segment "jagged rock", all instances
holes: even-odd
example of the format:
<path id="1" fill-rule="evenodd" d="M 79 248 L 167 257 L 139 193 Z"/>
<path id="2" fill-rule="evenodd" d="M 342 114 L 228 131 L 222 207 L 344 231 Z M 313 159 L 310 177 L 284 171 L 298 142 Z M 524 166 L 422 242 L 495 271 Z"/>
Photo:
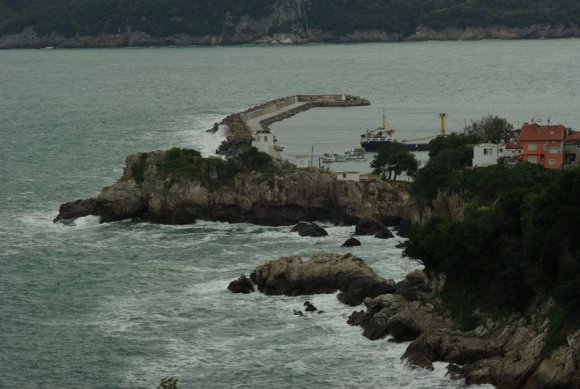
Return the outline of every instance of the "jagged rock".
<path id="1" fill-rule="evenodd" d="M 488 317 L 480 316 L 481 325 L 470 331 L 463 331 L 459 324 L 446 310 L 444 305 L 436 297 L 430 287 L 443 284 L 441 276 L 428 277 L 420 271 L 414 271 L 396 285 L 396 292 L 365 299 L 366 311 L 353 312 L 348 321 L 352 325 L 360 325 L 363 329 L 363 335 L 373 340 L 391 335 L 394 341 L 412 341 L 402 357 L 409 366 L 433 369 L 432 362 L 443 361 L 462 366 L 450 366 L 449 374 L 456 378 L 465 378 L 467 384 L 493 384 L 501 388 L 577 387 L 580 380 L 580 372 L 575 351 L 578 345 L 576 336 L 580 337 L 580 330 L 569 336 L 567 345 L 560 347 L 547 359 L 541 357 L 548 326 L 546 320 L 549 308 L 554 304 L 549 300 L 530 307 L 528 312 L 492 320 Z"/>
<path id="2" fill-rule="evenodd" d="M 307 300 L 304 304 L 305 308 L 305 311 L 309 312 L 313 312 L 318 310 L 317 309 L 313 304 L 308 301 Z"/>
<path id="3" fill-rule="evenodd" d="M 396 283 L 396 289 L 394 294 L 400 295 L 404 297 L 409 301 L 422 300 L 426 300 L 426 294 L 430 294 L 432 291 L 427 278 L 423 271 L 419 270 L 415 270 L 407 275 L 404 280 Z"/>
<path id="4" fill-rule="evenodd" d="M 410 284 L 414 286 L 419 285 L 428 285 L 429 281 L 424 271 L 420 270 L 414 270 L 406 275 L 405 278 Z"/>
<path id="5" fill-rule="evenodd" d="M 348 240 L 343 243 L 341 247 L 348 247 L 361 246 L 361 242 L 358 239 L 354 238 L 349 238 Z"/>
<path id="6" fill-rule="evenodd" d="M 575 374 L 579 373 L 579 368 L 578 363 L 574 357 L 572 350 L 566 346 L 562 346 L 553 351 L 548 358 L 544 359 L 532 375 L 526 382 L 525 389 L 558 388 L 566 387 L 573 379 Z"/>
<path id="7" fill-rule="evenodd" d="M 54 222 L 63 221 L 71 219 L 75 219 L 81 217 L 98 214 L 101 210 L 101 206 L 97 200 L 98 199 L 92 199 L 82 200 L 78 200 L 62 204 L 59 209 L 59 213 L 57 217 L 52 221 Z"/>
<path id="8" fill-rule="evenodd" d="M 377 238 L 386 239 L 391 238 L 394 236 L 390 230 L 386 227 L 379 221 L 375 219 L 369 218 L 362 218 L 357 224 L 355 230 L 355 235 L 373 235 Z"/>
<path id="9" fill-rule="evenodd" d="M 326 253 L 317 253 L 304 263 L 300 257 L 284 257 L 277 260 L 268 262 L 257 267 L 250 277 L 254 283 L 258 285 L 258 290 L 266 294 L 278 295 L 282 294 L 294 296 L 308 294 L 340 292 L 338 296 L 339 300 L 349 305 L 359 305 L 365 297 L 394 292 L 394 281 L 381 278 L 360 259 L 355 257 L 350 254 L 342 255 Z"/>
<path id="10" fill-rule="evenodd" d="M 301 222 L 294 226 L 291 230 L 291 232 L 298 232 L 300 236 L 305 236 L 316 237 L 327 236 L 328 234 L 326 230 L 315 223 Z"/>
<path id="11" fill-rule="evenodd" d="M 254 287 L 250 279 L 248 278 L 247 278 L 243 273 L 238 279 L 233 281 L 228 285 L 228 289 L 233 293 L 240 293 L 247 294 L 255 291 Z"/>

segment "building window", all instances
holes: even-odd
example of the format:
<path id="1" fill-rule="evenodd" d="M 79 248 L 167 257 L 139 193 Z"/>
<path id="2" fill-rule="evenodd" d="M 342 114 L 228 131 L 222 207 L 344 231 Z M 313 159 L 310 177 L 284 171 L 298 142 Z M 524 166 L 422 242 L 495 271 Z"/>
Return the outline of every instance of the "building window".
<path id="1" fill-rule="evenodd" d="M 556 154 L 558 154 L 560 152 L 559 148 L 550 148 L 549 151 L 549 153 Z"/>
<path id="2" fill-rule="evenodd" d="M 484 150 L 484 153 L 482 154 L 487 155 L 493 155 L 493 149 L 489 148 L 484 148 L 483 152 Z"/>
<path id="3" fill-rule="evenodd" d="M 535 156 L 528 156 L 528 161 L 529 163 L 533 163 L 536 164 L 537 162 L 537 157 Z"/>
<path id="4" fill-rule="evenodd" d="M 268 137 L 266 136 L 264 136 L 264 142 L 267 142 L 268 141 Z"/>
<path id="5" fill-rule="evenodd" d="M 551 165 L 555 165 L 555 159 L 549 159 L 549 164 Z"/>
<path id="6" fill-rule="evenodd" d="M 528 151 L 536 151 L 537 149 L 537 145 L 535 144 L 529 144 L 528 147 Z"/>
<path id="7" fill-rule="evenodd" d="M 343 178 L 346 178 L 347 176 L 347 174 L 345 173 L 343 173 Z"/>
<path id="8" fill-rule="evenodd" d="M 502 153 L 503 151 L 503 150 L 501 147 L 499 150 L 499 153 Z"/>

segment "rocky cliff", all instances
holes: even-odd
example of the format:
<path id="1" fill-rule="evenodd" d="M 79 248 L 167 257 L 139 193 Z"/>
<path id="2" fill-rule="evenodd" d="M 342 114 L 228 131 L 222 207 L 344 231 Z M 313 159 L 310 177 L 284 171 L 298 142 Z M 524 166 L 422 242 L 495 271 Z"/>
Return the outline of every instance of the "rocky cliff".
<path id="1" fill-rule="evenodd" d="M 167 151 L 157 151 L 149 153 L 139 153 L 128 156 L 123 176 L 114 185 L 104 188 L 96 198 L 71 202 L 62 205 L 56 220 L 71 219 L 88 215 L 99 215 L 102 223 L 130 218 L 153 222 L 174 224 L 191 223 L 198 219 L 233 222 L 246 222 L 267 225 L 287 225 L 302 221 L 326 220 L 339 224 L 352 224 L 363 218 L 374 218 L 391 225 L 396 224 L 402 219 L 419 222 L 426 216 L 411 206 L 407 192 L 398 186 L 385 182 L 367 182 L 339 181 L 333 173 L 318 169 L 301 169 L 291 168 L 283 172 L 273 172 L 241 171 L 235 174 L 227 174 L 227 169 L 217 170 L 205 164 L 203 175 L 172 174 L 159 168 L 169 156 Z"/>
<path id="2" fill-rule="evenodd" d="M 305 294 L 341 292 L 336 296 L 344 303 L 354 305 L 363 300 L 367 310 L 354 312 L 348 320 L 348 324 L 362 326 L 364 336 L 372 340 L 389 337 L 396 342 L 411 342 L 402 358 L 411 367 L 433 370 L 433 362 L 440 361 L 448 362 L 448 373 L 452 378 L 465 379 L 467 384 L 492 384 L 500 388 L 578 388 L 580 384 L 580 330 L 569 330 L 566 339 L 560 346 L 548 351 L 546 346 L 550 324 L 550 310 L 554 302 L 540 298 L 525 312 L 501 318 L 474 311 L 478 324 L 467 330 L 464 323 L 451 313 L 437 296 L 445 287 L 445 276 L 433 274 L 429 276 L 419 269 L 410 273 L 399 283 L 379 277 L 360 259 L 348 254 L 343 256 L 329 253 L 317 253 L 304 263 L 300 257 L 283 258 L 266 262 L 255 269 L 251 278 L 261 292 L 268 294 L 283 294 L 295 296 Z"/>

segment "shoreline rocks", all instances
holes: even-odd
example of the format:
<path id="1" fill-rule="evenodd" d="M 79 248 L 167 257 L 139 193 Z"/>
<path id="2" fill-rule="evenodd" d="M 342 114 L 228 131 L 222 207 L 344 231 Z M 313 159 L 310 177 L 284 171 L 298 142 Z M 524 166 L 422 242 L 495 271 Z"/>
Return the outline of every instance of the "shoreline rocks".
<path id="1" fill-rule="evenodd" d="M 0 49 L 30 48 L 34 49 L 51 48 L 96 48 L 131 47 L 181 46 L 249 44 L 264 45 L 285 45 L 327 43 L 399 42 L 406 41 L 466 41 L 496 39 L 506 40 L 525 39 L 555 39 L 580 37 L 580 27 L 572 23 L 538 23 L 523 27 L 494 26 L 457 28 L 453 27 L 437 30 L 419 25 L 411 35 L 404 35 L 377 30 L 358 30 L 342 35 L 314 29 L 299 30 L 286 33 L 268 34 L 268 27 L 274 19 L 263 21 L 244 20 L 229 33 L 194 36 L 186 34 L 177 34 L 159 37 L 150 35 L 141 31 L 130 31 L 114 34 L 105 34 L 90 36 L 79 35 L 68 37 L 58 33 L 37 34 L 32 27 L 27 27 L 19 33 L 0 36 Z M 249 25 L 253 25 L 256 28 L 248 30 Z M 296 16 L 290 14 L 290 19 Z"/>
<path id="2" fill-rule="evenodd" d="M 464 329 L 459 321 L 448 311 L 443 303 L 437 296 L 444 284 L 444 277 L 437 275 L 428 276 L 422 270 L 415 270 L 395 284 L 393 280 L 385 280 L 378 276 L 360 259 L 348 254 L 343 256 L 329 253 L 318 253 L 305 262 L 299 257 L 285 257 L 259 265 L 250 277 L 260 292 L 267 294 L 283 294 L 293 296 L 339 291 L 338 300 L 350 305 L 364 303 L 366 310 L 353 312 L 348 319 L 348 324 L 362 327 L 364 337 L 374 340 L 389 336 L 393 342 L 411 342 L 401 358 L 412 368 L 421 368 L 432 370 L 434 361 L 448 362 L 448 375 L 455 379 L 465 379 L 467 385 L 476 384 L 492 384 L 500 388 L 577 388 L 580 384 L 580 330 L 576 330 L 567 338 L 567 342 L 548 355 L 543 352 L 549 326 L 549 311 L 553 304 L 550 300 L 538 301 L 525 312 L 501 318 L 497 318 L 474 311 L 480 323 L 473 329 Z M 304 305 L 306 312 L 316 312 L 316 307 L 307 301 Z M 296 315 L 305 316 L 301 311 L 294 311 Z"/>
<path id="3" fill-rule="evenodd" d="M 291 229 L 291 232 L 297 232 L 301 236 L 317 237 L 328 236 L 328 234 L 326 230 L 317 224 L 315 223 L 304 222 L 300 222 L 295 226 Z"/>
<path id="4" fill-rule="evenodd" d="M 351 237 L 342 244 L 341 247 L 352 247 L 361 246 L 361 242 L 358 239 Z"/>
<path id="5" fill-rule="evenodd" d="M 313 254 L 305 263 L 299 256 L 289 257 L 284 257 L 274 261 L 270 261 L 259 266 L 251 273 L 250 278 L 257 286 L 260 292 L 270 295 L 281 295 L 296 296 L 300 295 L 333 293 L 339 290 L 338 299 L 348 305 L 359 305 L 365 297 L 371 297 L 394 291 L 394 281 L 384 279 L 378 275 L 360 259 L 348 254 L 343 255 L 327 253 Z"/>
<path id="6" fill-rule="evenodd" d="M 382 223 L 378 220 L 371 218 L 364 218 L 359 220 L 355 228 L 354 235 L 374 235 L 375 238 L 384 239 L 388 239 L 394 237 L 393 233 Z"/>

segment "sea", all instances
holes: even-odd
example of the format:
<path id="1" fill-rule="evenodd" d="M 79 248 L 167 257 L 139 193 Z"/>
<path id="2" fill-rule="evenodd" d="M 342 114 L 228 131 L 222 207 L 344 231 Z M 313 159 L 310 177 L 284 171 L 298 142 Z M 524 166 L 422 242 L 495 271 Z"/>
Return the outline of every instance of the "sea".
<path id="1" fill-rule="evenodd" d="M 360 247 L 342 248 L 341 244 L 354 233 L 353 226 L 335 226 L 320 220 L 330 235 L 320 238 L 299 237 L 288 228 L 203 221 L 177 226 L 120 222 L 100 225 L 96 217 L 81 218 L 72 225 L 52 224 L 61 203 L 94 196 L 121 176 L 127 154 L 176 147 L 195 149 L 212 156 L 225 134 L 210 134 L 205 131 L 230 114 L 279 97 L 301 94 L 352 94 L 371 100 L 369 107 L 312 109 L 271 126 L 289 160 L 300 154 L 340 153 L 358 146 L 361 134 L 380 125 L 383 109 L 398 139 L 429 139 L 439 132 L 439 113 L 445 112 L 447 131 L 461 131 L 465 125 L 491 114 L 506 118 L 517 127 L 525 122 L 558 123 L 580 130 L 580 39 L 555 40 L 334 44 L 159 48 L 0 50 L 0 388 L 155 388 L 164 377 L 177 377 L 179 388 L 463 388 L 466 383 L 447 378 L 445 363 L 436 363 L 434 371 L 408 368 L 400 358 L 408 344 L 363 338 L 361 329 L 345 323 L 350 314 L 365 307 L 349 307 L 338 302 L 335 294 L 292 297 L 232 294 L 226 289 L 229 282 L 268 260 L 297 255 L 305 259 L 318 252 L 354 253 L 383 277 L 401 280 L 408 272 L 421 267 L 421 263 L 403 256 L 399 244 L 405 239 L 380 240 L 362 236 Z M 368 162 L 328 165 L 331 170 L 371 171 Z M 293 315 L 308 300 L 325 313 Z"/>

